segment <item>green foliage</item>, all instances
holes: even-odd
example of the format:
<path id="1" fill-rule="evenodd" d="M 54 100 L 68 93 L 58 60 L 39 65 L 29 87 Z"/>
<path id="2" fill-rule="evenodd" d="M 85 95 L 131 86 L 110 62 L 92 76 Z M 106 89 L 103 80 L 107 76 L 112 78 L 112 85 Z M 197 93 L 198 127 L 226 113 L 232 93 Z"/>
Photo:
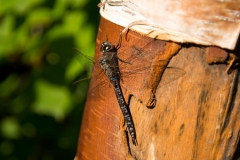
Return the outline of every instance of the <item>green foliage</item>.
<path id="1" fill-rule="evenodd" d="M 73 159 L 75 155 L 82 114 L 85 101 L 88 84 L 87 82 L 80 83 L 73 85 L 74 82 L 82 78 L 88 77 L 91 63 L 81 66 L 74 55 L 74 48 L 80 49 L 83 53 L 92 55 L 94 51 L 94 45 L 99 17 L 97 5 L 99 1 L 75 0 L 0 0 L 0 88 L 0 159 L 9 160 L 44 159 Z"/>
<path id="2" fill-rule="evenodd" d="M 69 90 L 66 88 L 67 87 L 54 85 L 41 80 L 39 80 L 35 82 L 35 86 L 36 100 L 34 103 L 32 108 L 35 113 L 53 116 L 56 120 L 61 120 L 66 117 L 63 116 L 67 115 L 72 108 L 73 106 L 70 105 L 70 99 L 71 101 Z"/>

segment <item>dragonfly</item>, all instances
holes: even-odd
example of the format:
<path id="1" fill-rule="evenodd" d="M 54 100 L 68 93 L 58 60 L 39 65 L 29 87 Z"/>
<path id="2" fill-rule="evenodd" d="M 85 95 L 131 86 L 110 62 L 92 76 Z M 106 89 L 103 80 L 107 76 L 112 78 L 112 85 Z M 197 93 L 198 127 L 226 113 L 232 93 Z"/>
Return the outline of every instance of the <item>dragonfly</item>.
<path id="1" fill-rule="evenodd" d="M 132 143 L 137 146 L 136 132 L 134 126 L 133 120 L 129 109 L 125 99 L 122 92 L 122 86 L 120 82 L 121 80 L 123 85 L 126 80 L 133 80 L 135 79 L 130 77 L 139 76 L 145 76 L 149 71 L 151 65 L 152 64 L 148 62 L 155 57 L 150 54 L 145 53 L 143 50 L 150 46 L 154 40 L 145 45 L 141 50 L 135 46 L 131 47 L 131 51 L 119 52 L 120 45 L 115 46 L 111 43 L 107 41 L 102 42 L 100 52 L 101 50 L 101 54 L 100 58 L 94 61 L 93 58 L 87 56 L 80 52 L 76 55 L 81 62 L 81 59 L 87 59 L 93 63 L 95 67 L 94 67 L 97 71 L 93 78 L 102 79 L 102 81 L 94 83 L 89 90 L 97 95 L 101 94 L 101 89 L 105 89 L 110 82 L 114 91 L 124 118 L 124 120 L 127 125 L 128 130 L 132 139 Z M 169 68 L 167 73 L 169 73 L 169 75 L 173 75 L 172 80 L 176 79 L 183 75 L 180 69 Z M 128 57 L 124 61 L 121 57 L 121 53 L 125 55 L 122 57 Z M 166 84 L 171 82 L 171 80 L 165 80 Z M 169 72 L 171 70 L 175 72 L 172 74 L 174 72 Z M 169 76 L 164 76 L 167 77 Z"/>
<path id="2" fill-rule="evenodd" d="M 117 45 L 116 48 L 114 45 L 107 41 L 106 41 L 104 42 L 103 42 L 100 50 L 102 54 L 101 55 L 99 62 L 101 67 L 105 74 L 109 79 L 113 86 L 116 97 L 121 110 L 124 117 L 125 122 L 127 125 L 128 130 L 132 138 L 132 141 L 135 146 L 137 143 L 136 136 L 136 132 L 134 126 L 132 117 L 127 104 L 124 98 L 120 84 L 121 75 L 118 64 L 117 50 L 119 49 Z"/>

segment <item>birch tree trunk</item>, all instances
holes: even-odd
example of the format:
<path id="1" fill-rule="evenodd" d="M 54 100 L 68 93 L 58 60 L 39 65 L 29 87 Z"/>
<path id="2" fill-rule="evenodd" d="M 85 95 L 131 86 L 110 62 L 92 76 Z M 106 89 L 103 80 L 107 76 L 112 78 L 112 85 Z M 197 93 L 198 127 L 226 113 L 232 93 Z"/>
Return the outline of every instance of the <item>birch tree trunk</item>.
<path id="1" fill-rule="evenodd" d="M 124 119 L 116 99 L 113 88 L 104 74 L 99 74 L 101 69 L 97 63 L 94 67 L 90 87 L 86 104 L 79 139 L 76 160 L 99 160 L 103 159 L 118 160 L 126 159 L 151 160 L 155 159 L 168 160 L 228 160 L 240 158 L 239 150 L 240 122 L 240 93 L 238 58 L 240 52 L 238 46 L 233 50 L 225 50 L 218 47 L 197 45 L 192 43 L 178 43 L 151 38 L 130 30 L 128 33 L 123 34 L 123 39 L 118 54 L 119 58 L 126 62 L 120 62 L 120 70 L 122 74 L 121 86 L 133 119 L 138 143 L 136 146 L 132 144 L 131 138 L 124 123 Z M 101 17 L 96 44 L 95 61 L 98 62 L 100 55 L 100 49 L 101 45 L 106 39 L 113 44 L 117 44 L 119 39 L 119 34 L 124 28 L 113 23 Z M 109 84 L 104 86 L 103 81 Z"/>

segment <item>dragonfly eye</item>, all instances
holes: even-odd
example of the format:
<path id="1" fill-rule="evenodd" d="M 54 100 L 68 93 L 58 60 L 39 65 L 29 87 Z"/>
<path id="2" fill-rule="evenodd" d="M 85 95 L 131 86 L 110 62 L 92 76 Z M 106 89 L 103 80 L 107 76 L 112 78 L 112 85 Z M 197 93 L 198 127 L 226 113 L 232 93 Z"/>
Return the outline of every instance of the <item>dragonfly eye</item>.
<path id="1" fill-rule="evenodd" d="M 112 51 L 115 52 L 116 50 L 115 46 L 108 42 L 104 42 L 103 41 L 102 46 L 100 50 L 102 52 L 108 52 Z"/>
<path id="2" fill-rule="evenodd" d="M 107 46 L 104 47 L 105 52 L 106 51 L 110 49 L 111 47 L 107 45 Z"/>
<path id="3" fill-rule="evenodd" d="M 104 42 L 103 41 L 102 46 L 105 46 L 109 44 L 109 42 Z"/>

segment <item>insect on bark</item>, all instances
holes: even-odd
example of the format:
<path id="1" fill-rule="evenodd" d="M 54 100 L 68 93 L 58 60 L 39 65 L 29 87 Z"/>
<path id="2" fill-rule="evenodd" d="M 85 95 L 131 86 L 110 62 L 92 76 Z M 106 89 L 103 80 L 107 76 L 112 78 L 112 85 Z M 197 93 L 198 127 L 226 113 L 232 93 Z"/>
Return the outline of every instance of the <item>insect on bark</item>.
<path id="1" fill-rule="evenodd" d="M 107 41 L 103 42 L 101 47 L 100 50 L 102 54 L 99 61 L 100 64 L 102 69 L 106 75 L 109 79 L 113 86 L 115 94 L 121 110 L 123 114 L 125 122 L 127 125 L 128 130 L 131 136 L 133 144 L 135 145 L 137 144 L 136 135 L 136 134 L 132 118 L 127 104 L 123 96 L 122 90 L 120 84 L 120 78 L 121 80 L 120 72 L 118 64 L 118 60 L 124 61 L 117 57 L 117 52 L 120 47 L 121 43 L 121 32 L 120 36 L 119 41 L 117 46 L 115 46 L 106 40 Z"/>

